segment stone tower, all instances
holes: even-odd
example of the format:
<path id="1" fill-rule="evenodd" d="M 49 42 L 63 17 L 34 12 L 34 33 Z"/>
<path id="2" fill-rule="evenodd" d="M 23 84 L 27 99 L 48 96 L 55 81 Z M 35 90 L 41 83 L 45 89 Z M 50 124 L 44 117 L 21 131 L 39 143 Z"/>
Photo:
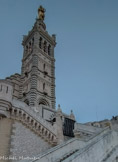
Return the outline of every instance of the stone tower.
<path id="1" fill-rule="evenodd" d="M 55 63 L 54 52 L 54 48 L 56 44 L 55 35 L 50 36 L 46 30 L 46 26 L 44 22 L 45 14 L 45 10 L 41 5 L 38 11 L 38 17 L 32 29 L 28 34 L 24 36 L 22 44 L 24 48 L 22 63 L 21 78 L 22 84 L 21 82 L 20 91 L 20 99 L 26 103 L 31 106 L 45 105 L 53 109 L 55 109 Z"/>

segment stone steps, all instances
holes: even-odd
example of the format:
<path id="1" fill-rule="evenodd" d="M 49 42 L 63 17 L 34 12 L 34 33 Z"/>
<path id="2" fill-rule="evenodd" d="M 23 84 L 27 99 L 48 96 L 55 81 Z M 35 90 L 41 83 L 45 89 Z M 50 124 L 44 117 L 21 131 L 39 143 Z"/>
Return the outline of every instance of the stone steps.
<path id="1" fill-rule="evenodd" d="M 64 155 L 62 158 L 57 160 L 56 162 L 62 162 L 73 154 L 79 150 L 77 149 L 75 150 L 70 152 Z"/>

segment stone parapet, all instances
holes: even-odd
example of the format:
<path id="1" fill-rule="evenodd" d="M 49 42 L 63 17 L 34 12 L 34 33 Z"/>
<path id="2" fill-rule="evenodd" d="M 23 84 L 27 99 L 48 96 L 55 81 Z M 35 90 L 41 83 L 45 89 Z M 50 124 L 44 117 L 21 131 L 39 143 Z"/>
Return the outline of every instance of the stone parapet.
<path id="1" fill-rule="evenodd" d="M 13 74 L 15 75 L 11 75 L 11 76 L 6 78 L 5 80 L 12 84 L 13 88 L 13 98 L 17 98 L 18 100 L 19 96 L 20 89 L 21 81 L 21 75 L 17 73 Z"/>
<path id="2" fill-rule="evenodd" d="M 26 105 L 24 102 L 16 100 L 17 99 L 13 99 L 13 107 L 17 107 L 15 108 L 23 110 L 25 111 L 35 119 L 38 121 L 53 133 L 56 135 L 57 133 L 56 129 L 54 129 L 52 125 L 42 118 L 38 113 L 34 111 L 34 108 L 32 108 Z"/>
<path id="3" fill-rule="evenodd" d="M 104 129 L 102 128 L 100 128 L 92 126 L 79 123 L 75 123 L 74 128 L 74 133 L 75 137 L 83 138 L 87 138 L 100 132 Z"/>
<path id="4" fill-rule="evenodd" d="M 106 162 L 114 162 L 116 157 L 116 155 L 112 156 L 112 159 L 110 154 L 114 152 L 115 151 L 117 146 L 118 146 L 118 133 L 114 131 L 112 131 L 107 128 L 100 133 L 95 136 L 95 137 L 88 140 L 87 143 L 86 147 L 85 147 L 81 149 L 77 152 L 65 160 L 64 162 L 70 162 L 68 161 L 75 162 L 89 162 L 87 161 L 101 162 L 105 161 L 106 157 L 107 157 L 107 158 Z"/>
<path id="5" fill-rule="evenodd" d="M 10 113 L 12 115 L 10 115 L 12 119 L 18 120 L 27 126 L 32 130 L 38 135 L 42 137 L 43 138 L 45 139 L 43 140 L 48 140 L 46 141 L 50 143 L 50 144 L 55 145 L 57 144 L 57 130 L 49 123 L 41 117 L 40 117 L 38 113 L 34 111 L 34 108 L 28 106 L 24 103 L 15 99 L 13 99 L 12 106 L 12 110 L 11 108 Z"/>
<path id="6" fill-rule="evenodd" d="M 0 80 L 0 110 L 5 111 L 10 109 L 12 105 L 13 90 L 13 88 L 12 84 L 5 80 Z"/>

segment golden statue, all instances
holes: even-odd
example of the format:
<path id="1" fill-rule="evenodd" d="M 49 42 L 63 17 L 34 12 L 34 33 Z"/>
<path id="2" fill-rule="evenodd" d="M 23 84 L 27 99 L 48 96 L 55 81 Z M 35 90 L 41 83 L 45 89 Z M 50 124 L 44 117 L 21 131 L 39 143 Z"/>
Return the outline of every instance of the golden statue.
<path id="1" fill-rule="evenodd" d="M 40 20 L 44 20 L 45 16 L 45 11 L 46 11 L 41 5 L 38 10 L 38 15 Z"/>

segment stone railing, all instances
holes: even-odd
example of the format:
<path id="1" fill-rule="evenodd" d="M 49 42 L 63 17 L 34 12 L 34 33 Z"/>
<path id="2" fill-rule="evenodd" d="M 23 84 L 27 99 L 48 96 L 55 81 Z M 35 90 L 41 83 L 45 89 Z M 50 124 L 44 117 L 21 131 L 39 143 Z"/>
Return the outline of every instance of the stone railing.
<path id="1" fill-rule="evenodd" d="M 18 120 L 20 121 L 32 130 L 37 134 L 47 141 L 48 142 L 53 145 L 56 145 L 57 143 L 57 136 L 56 129 L 54 129 L 52 125 L 47 122 L 41 117 L 32 109 L 26 105 L 22 102 L 14 99 L 12 103 L 13 105 L 10 111 L 11 113 L 11 118 L 14 119 Z"/>
<path id="2" fill-rule="evenodd" d="M 118 158 L 118 145 L 112 149 L 101 162 L 117 162 Z"/>
<path id="3" fill-rule="evenodd" d="M 107 128 L 108 129 L 106 129 L 95 137 L 93 139 L 89 139 L 89 142 L 88 140 L 87 145 L 75 153 L 71 156 L 67 158 L 67 159 L 63 161 L 66 162 L 70 162 L 68 161 L 77 162 L 89 162 L 87 161 L 101 162 L 105 161 L 104 157 L 105 158 L 106 157 L 106 162 L 110 162 L 114 160 L 117 154 L 113 152 L 115 152 L 116 148 L 118 145 L 118 133 L 114 131 L 112 131 Z M 110 157 L 112 153 L 115 154 L 111 157 Z"/>
<path id="4" fill-rule="evenodd" d="M 77 123 L 75 123 L 74 127 L 75 125 L 74 130 L 74 135 L 77 137 L 81 137 L 82 135 L 82 139 L 84 135 L 86 138 L 88 134 L 88 138 L 91 134 L 92 135 L 96 134 L 102 131 L 102 128 L 100 128 L 96 127 L 83 124 Z"/>

